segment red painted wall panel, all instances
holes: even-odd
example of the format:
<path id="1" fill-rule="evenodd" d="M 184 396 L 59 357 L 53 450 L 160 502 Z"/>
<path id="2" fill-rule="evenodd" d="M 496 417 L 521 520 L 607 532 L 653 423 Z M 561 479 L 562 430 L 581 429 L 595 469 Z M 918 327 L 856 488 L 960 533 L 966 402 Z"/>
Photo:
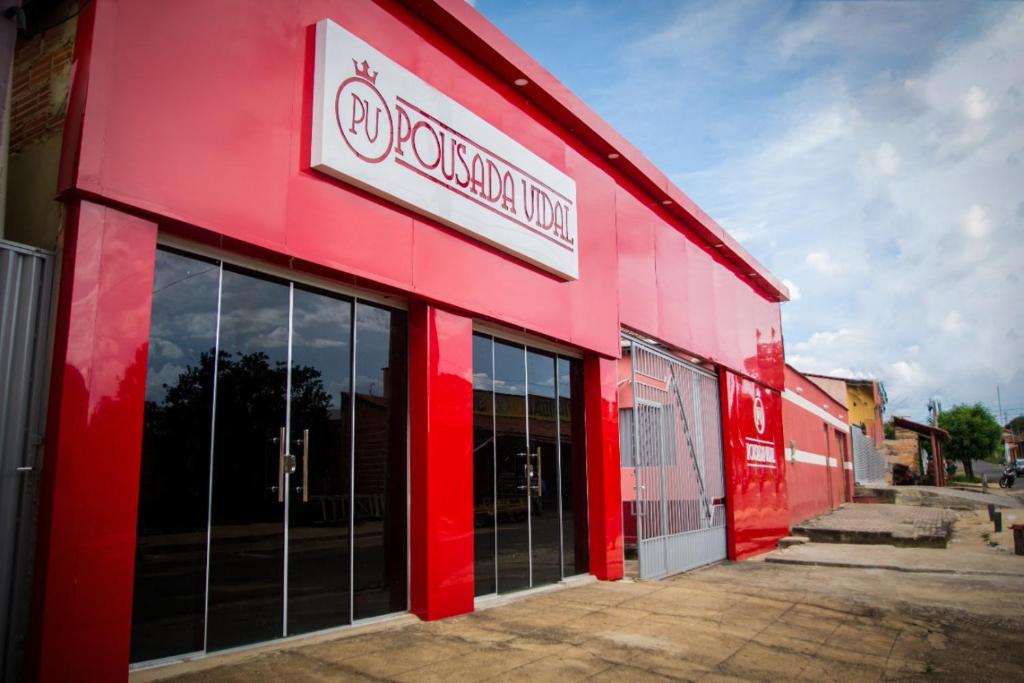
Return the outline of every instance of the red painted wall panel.
<path id="1" fill-rule="evenodd" d="M 410 308 L 410 518 L 411 524 L 410 551 L 411 609 L 423 619 L 431 620 L 472 611 L 474 602 L 474 560 L 472 412 L 472 320 L 426 305 L 418 304 Z"/>
<path id="2" fill-rule="evenodd" d="M 788 461 L 787 484 L 790 523 L 795 524 L 825 513 L 852 499 L 852 474 L 848 476 L 844 467 L 844 452 L 840 447 L 837 436 L 844 434 L 835 423 L 827 420 L 801 403 L 801 399 L 827 413 L 837 420 L 846 423 L 847 410 L 816 385 L 787 365 L 785 371 L 787 396 L 782 403 L 785 454 Z M 793 448 L 816 459 L 821 457 L 822 463 L 800 462 L 801 455 L 793 456 Z"/>
<path id="3" fill-rule="evenodd" d="M 84 201 L 69 213 L 62 256 L 61 293 L 57 316 L 45 461 L 42 477 L 31 632 L 26 664 L 28 680 L 117 680 L 126 677 L 131 619 L 138 489 L 156 233 L 156 224 Z"/>
<path id="4" fill-rule="evenodd" d="M 728 529 L 728 555 L 730 559 L 739 560 L 773 549 L 779 539 L 787 534 L 789 526 L 786 481 L 786 463 L 782 451 L 782 421 L 781 398 L 778 392 L 727 370 L 721 370 L 720 375 L 722 406 Z M 748 446 L 752 443 L 768 444 L 774 460 L 767 463 L 748 462 Z M 755 405 L 759 397 L 765 415 L 763 430 L 758 430 L 755 418 Z"/>
<path id="5" fill-rule="evenodd" d="M 656 228 L 651 213 L 641 203 L 625 190 L 618 188 L 614 196 L 614 207 L 617 229 L 619 297 L 620 318 L 623 325 L 660 337 L 658 322 L 658 304 L 660 296 L 656 271 Z"/>
<path id="6" fill-rule="evenodd" d="M 622 578 L 624 574 L 623 532 L 618 431 L 618 416 L 616 387 L 617 375 L 616 361 L 589 354 L 584 360 L 584 391 L 587 443 L 587 474 L 590 523 L 590 572 L 602 580 L 613 580 Z"/>

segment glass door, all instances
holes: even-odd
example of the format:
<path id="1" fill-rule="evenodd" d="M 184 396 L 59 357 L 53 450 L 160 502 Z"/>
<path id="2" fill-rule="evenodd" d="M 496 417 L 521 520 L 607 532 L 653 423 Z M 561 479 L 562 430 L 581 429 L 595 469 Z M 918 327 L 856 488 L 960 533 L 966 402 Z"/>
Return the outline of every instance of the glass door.
<path id="1" fill-rule="evenodd" d="M 562 579 L 561 515 L 559 495 L 558 420 L 554 355 L 527 349 L 526 358 L 528 393 L 527 425 L 529 434 L 527 469 L 529 485 L 532 558 L 532 585 L 541 585 L 556 582 Z"/>
<path id="2" fill-rule="evenodd" d="M 232 647 L 328 628 L 407 609 L 407 332 L 404 312 L 160 248 L 157 255 L 148 364 L 133 613 L 131 662 L 141 662 Z"/>
<path id="3" fill-rule="evenodd" d="M 582 424 L 581 362 L 477 333 L 474 337 L 474 505 L 475 527 L 475 595 L 503 593 L 556 582 L 566 577 L 588 571 L 586 469 Z"/>
<path id="4" fill-rule="evenodd" d="M 291 373 L 290 444 L 296 459 L 296 472 L 290 475 L 288 491 L 288 593 L 286 622 L 288 635 L 314 631 L 351 622 L 350 593 L 351 588 L 349 495 L 351 486 L 352 418 L 351 382 L 352 348 L 352 301 L 296 287 L 293 295 Z"/>
<path id="5" fill-rule="evenodd" d="M 529 476 L 528 472 L 529 462 L 526 426 L 526 382 L 523 347 L 494 341 L 493 348 L 494 359 L 495 443 L 496 559 L 497 591 L 504 592 L 530 587 L 530 579 Z"/>
<path id="6" fill-rule="evenodd" d="M 287 440 L 290 314 L 290 285 L 225 268 L 222 276 L 218 351 L 216 361 L 216 376 L 209 543 L 207 649 L 221 649 L 282 636 L 283 623 L 285 519 L 289 465 Z"/>

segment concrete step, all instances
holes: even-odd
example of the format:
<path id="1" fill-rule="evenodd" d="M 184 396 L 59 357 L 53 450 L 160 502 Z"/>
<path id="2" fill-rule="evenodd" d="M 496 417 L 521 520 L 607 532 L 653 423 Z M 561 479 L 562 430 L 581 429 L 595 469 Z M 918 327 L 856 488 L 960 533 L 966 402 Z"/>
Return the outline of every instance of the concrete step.
<path id="1" fill-rule="evenodd" d="M 793 533 L 805 536 L 814 543 L 862 544 L 873 545 L 890 545 L 898 547 L 946 548 L 952 530 L 951 526 L 944 532 L 938 532 L 930 534 L 902 534 L 887 530 L 857 530 L 829 528 L 793 527 Z"/>
<path id="2" fill-rule="evenodd" d="M 810 542 L 810 538 L 803 536 L 788 536 L 781 538 L 778 542 L 778 548 L 782 549 L 794 546 L 806 544 Z"/>

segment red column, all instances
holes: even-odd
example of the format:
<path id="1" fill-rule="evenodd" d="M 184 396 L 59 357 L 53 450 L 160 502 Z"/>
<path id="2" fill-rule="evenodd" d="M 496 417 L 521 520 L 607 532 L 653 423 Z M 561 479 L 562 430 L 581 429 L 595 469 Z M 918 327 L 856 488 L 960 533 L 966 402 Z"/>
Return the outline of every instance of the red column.
<path id="1" fill-rule="evenodd" d="M 157 229 L 154 223 L 86 201 L 70 208 L 63 251 L 44 465 L 42 471 L 33 608 L 26 673 L 43 681 L 126 680 L 128 671 L 139 474 L 151 302 Z"/>
<path id="2" fill-rule="evenodd" d="M 590 516 L 590 572 L 602 580 L 615 580 L 623 577 L 624 561 L 617 394 L 617 361 L 589 354 L 584 361 L 584 391 L 586 422 L 589 512 Z"/>
<path id="3" fill-rule="evenodd" d="M 472 327 L 471 319 L 422 304 L 414 304 L 410 310 L 410 431 L 411 610 L 422 619 L 432 620 L 472 611 L 474 607 L 474 585 Z"/>

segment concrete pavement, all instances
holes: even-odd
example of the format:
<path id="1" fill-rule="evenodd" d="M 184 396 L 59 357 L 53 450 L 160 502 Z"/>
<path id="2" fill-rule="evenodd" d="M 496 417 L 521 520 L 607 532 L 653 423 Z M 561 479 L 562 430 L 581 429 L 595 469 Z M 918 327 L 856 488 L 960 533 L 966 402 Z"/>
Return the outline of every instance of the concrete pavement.
<path id="1" fill-rule="evenodd" d="M 896 547 L 892 545 L 858 545 L 838 543 L 807 543 L 772 552 L 765 557 L 765 561 L 773 563 L 820 566 L 885 569 L 903 572 L 1024 577 L 1024 556 L 1013 555 L 1013 539 L 1008 525 L 1015 522 L 1024 523 L 1024 513 L 1004 513 L 1005 532 L 995 534 L 986 512 L 960 512 L 953 536 L 946 548 Z"/>
<path id="2" fill-rule="evenodd" d="M 789 566 L 753 561 L 723 564 L 662 581 L 594 583 L 532 596 L 458 618 L 429 623 L 414 621 L 376 627 L 377 632 L 344 631 L 325 637 L 137 673 L 132 681 L 165 679 L 188 683 L 215 681 L 314 681 L 363 680 L 408 682 L 502 680 L 512 681 L 799 680 L 868 681 L 895 680 L 1021 680 L 1022 668 L 1017 658 L 1006 650 L 1008 635 L 1024 631 L 1024 579 L 1004 576 L 910 574 L 873 569 Z"/>
<path id="3" fill-rule="evenodd" d="M 854 504 L 844 504 L 838 509 L 792 527 L 794 536 L 806 536 L 817 543 L 882 544 L 913 547 L 941 548 L 946 546 L 956 516 L 954 512 L 940 508 L 878 503 L 858 503 Z"/>

